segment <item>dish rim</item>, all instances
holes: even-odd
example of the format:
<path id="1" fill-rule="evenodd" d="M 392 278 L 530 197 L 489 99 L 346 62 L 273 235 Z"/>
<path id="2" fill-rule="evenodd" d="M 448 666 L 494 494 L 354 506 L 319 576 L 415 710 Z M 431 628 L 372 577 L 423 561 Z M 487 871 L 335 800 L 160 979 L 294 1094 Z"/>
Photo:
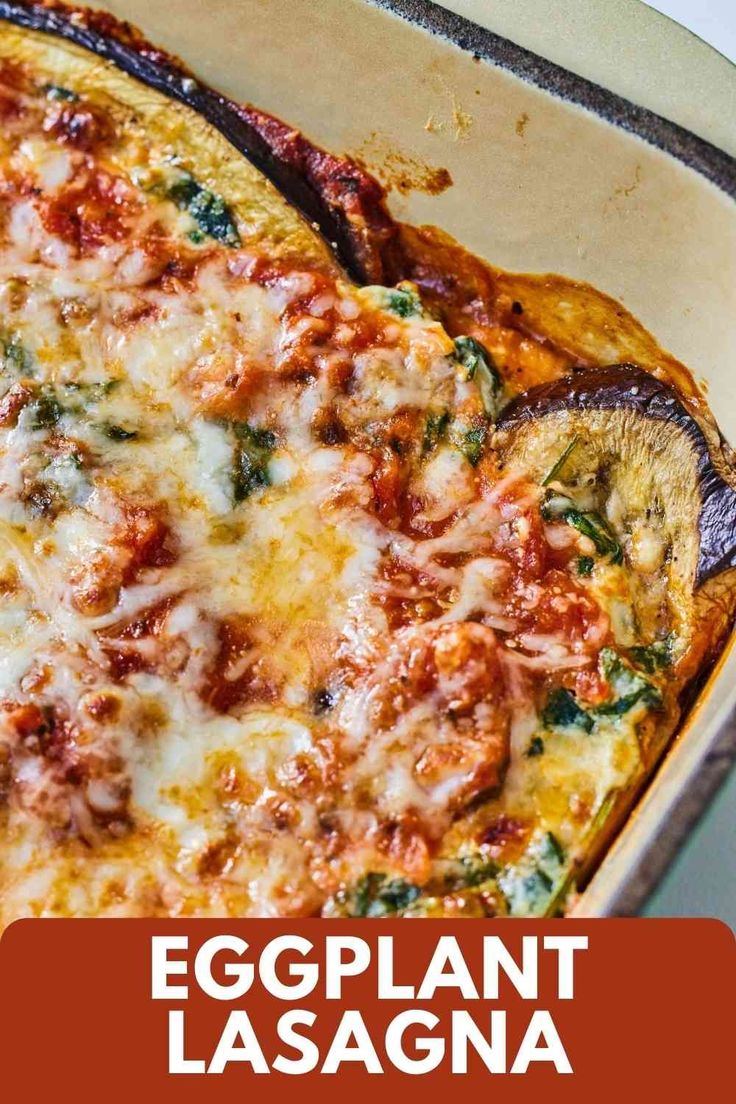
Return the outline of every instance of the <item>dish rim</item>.
<path id="1" fill-rule="evenodd" d="M 591 112 L 612 125 L 636 136 L 695 171 L 731 198 L 736 199 L 736 158 L 714 144 L 669 119 L 551 61 L 489 29 L 431 0 L 361 0 L 371 6 L 382 9 L 478 58 L 507 71 L 547 93 Z"/>

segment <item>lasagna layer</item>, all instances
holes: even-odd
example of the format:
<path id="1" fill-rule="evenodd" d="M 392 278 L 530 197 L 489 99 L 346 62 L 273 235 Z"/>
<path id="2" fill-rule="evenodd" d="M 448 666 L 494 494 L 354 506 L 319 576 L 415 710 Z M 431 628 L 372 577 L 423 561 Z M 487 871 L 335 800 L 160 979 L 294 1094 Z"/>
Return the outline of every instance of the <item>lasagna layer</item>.
<path id="1" fill-rule="evenodd" d="M 563 454 L 543 481 L 502 465 L 494 446 L 494 421 L 509 393 L 567 363 L 540 342 L 475 326 L 451 337 L 411 283 L 357 288 L 343 276 L 323 242 L 243 158 L 193 114 L 68 45 L 6 28 L 0 39 L 0 922 L 27 915 L 529 915 L 555 908 L 617 796 L 642 777 L 657 739 L 676 720 L 677 667 L 690 642 L 667 597 L 666 545 L 654 522 L 631 533 L 596 486 L 566 482 Z"/>

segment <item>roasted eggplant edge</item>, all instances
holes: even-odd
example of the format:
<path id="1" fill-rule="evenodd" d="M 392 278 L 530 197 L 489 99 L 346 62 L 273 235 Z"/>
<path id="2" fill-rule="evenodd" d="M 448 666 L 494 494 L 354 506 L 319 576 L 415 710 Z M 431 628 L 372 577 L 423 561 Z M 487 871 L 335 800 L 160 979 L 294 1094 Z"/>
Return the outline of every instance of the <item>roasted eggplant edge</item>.
<path id="1" fill-rule="evenodd" d="M 733 625 L 736 608 L 736 477 L 730 448 L 710 422 L 699 417 L 681 393 L 636 365 L 628 363 L 587 370 L 532 388 L 511 400 L 497 419 L 495 443 L 504 465 L 523 469 L 541 483 L 550 477 L 550 458 L 569 455 L 570 444 L 591 434 L 601 451 L 620 459 L 619 442 L 632 451 L 646 449 L 641 458 L 645 466 L 660 469 L 659 487 L 675 501 L 689 501 L 691 510 L 678 539 L 690 545 L 681 558 L 682 575 L 675 589 L 673 605 L 682 613 L 682 630 L 691 638 L 672 671 L 679 689 L 670 714 L 649 730 L 650 742 L 642 768 L 624 790 L 613 792 L 587 835 L 587 843 L 557 896 L 560 902 L 584 889 L 645 790 L 661 758 L 670 750 L 680 722 L 695 701 Z"/>
<path id="2" fill-rule="evenodd" d="M 671 471 L 676 491 L 691 490 L 699 495 L 697 530 L 699 542 L 692 585 L 695 591 L 715 576 L 736 566 L 736 475 L 730 461 L 730 450 L 721 437 L 689 410 L 674 388 L 633 364 L 618 364 L 574 374 L 531 389 L 512 400 L 504 409 L 497 423 L 506 452 L 519 444 L 519 433 L 533 434 L 535 425 L 541 429 L 546 418 L 562 415 L 574 418 L 604 412 L 611 425 L 624 414 L 629 414 L 627 430 L 632 445 L 637 443 L 637 420 L 661 422 L 660 431 L 683 435 L 692 450 L 695 480 L 689 487 L 682 485 L 683 472 Z M 650 454 L 650 462 L 667 465 L 670 459 L 664 440 L 659 439 L 656 454 Z"/>

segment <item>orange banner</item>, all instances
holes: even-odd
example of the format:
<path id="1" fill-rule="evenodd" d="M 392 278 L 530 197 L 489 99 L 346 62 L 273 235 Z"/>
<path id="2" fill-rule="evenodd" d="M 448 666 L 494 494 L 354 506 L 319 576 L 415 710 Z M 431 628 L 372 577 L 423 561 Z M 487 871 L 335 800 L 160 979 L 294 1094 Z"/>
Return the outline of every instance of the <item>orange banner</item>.
<path id="1" fill-rule="evenodd" d="M 110 1104 L 141 1098 L 168 1101 L 292 1100 L 294 1092 L 321 1102 L 395 1100 L 415 1090 L 437 1094 L 479 1089 L 505 1101 L 588 1101 L 721 1099 L 729 1080 L 736 982 L 736 945 L 730 929 L 713 920 L 663 920 L 450 922 L 30 920 L 13 923 L 0 941 L 0 1063 L 4 1099 L 34 1102 L 61 1098 Z"/>

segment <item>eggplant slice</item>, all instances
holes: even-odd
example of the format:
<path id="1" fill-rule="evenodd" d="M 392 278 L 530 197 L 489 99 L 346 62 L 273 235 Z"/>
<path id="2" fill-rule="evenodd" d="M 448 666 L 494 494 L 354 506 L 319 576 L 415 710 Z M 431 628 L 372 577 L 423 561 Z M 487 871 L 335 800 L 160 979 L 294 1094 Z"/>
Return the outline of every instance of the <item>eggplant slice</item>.
<path id="1" fill-rule="evenodd" d="M 54 35 L 112 62 L 117 68 L 196 112 L 213 126 L 270 181 L 292 207 L 298 210 L 313 230 L 318 230 L 347 274 L 358 283 L 385 283 L 384 251 L 398 230 L 386 209 L 381 185 L 348 158 L 336 157 L 314 146 L 292 127 L 249 105 L 238 104 L 201 82 L 180 60 L 151 45 L 134 27 L 104 12 L 49 1 L 40 3 L 17 0 L 0 0 L 0 18 L 23 29 Z"/>
<path id="2" fill-rule="evenodd" d="M 673 630 L 683 643 L 691 640 L 706 608 L 711 616 L 736 561 L 736 485 L 727 445 L 685 405 L 675 389 L 631 363 L 585 371 L 530 389 L 507 405 L 497 422 L 497 443 L 504 465 L 524 469 L 532 478 L 568 493 L 574 502 L 582 497 L 586 509 L 595 509 L 617 541 L 636 584 L 635 607 L 642 629 L 656 636 Z"/>

